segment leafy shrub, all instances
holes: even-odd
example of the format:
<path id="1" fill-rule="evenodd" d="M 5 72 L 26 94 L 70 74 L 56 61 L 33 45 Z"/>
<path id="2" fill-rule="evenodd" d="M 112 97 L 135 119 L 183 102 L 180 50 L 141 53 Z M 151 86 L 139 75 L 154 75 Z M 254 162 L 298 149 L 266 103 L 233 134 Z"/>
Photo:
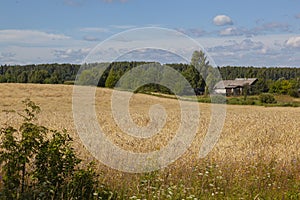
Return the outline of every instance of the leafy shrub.
<path id="1" fill-rule="evenodd" d="M 276 99 L 275 99 L 274 95 L 273 95 L 269 93 L 262 93 L 259 97 L 261 103 L 266 104 L 270 104 L 277 103 Z"/>
<path id="2" fill-rule="evenodd" d="M 98 185 L 98 176 L 95 172 L 92 164 L 86 169 L 81 169 L 77 166 L 82 162 L 75 154 L 74 150 L 71 146 L 72 138 L 68 135 L 66 131 L 61 132 L 54 130 L 52 131 L 43 126 L 33 123 L 36 114 L 40 112 L 40 108 L 33 102 L 27 99 L 24 103 L 26 107 L 23 113 L 19 114 L 23 117 L 23 123 L 18 130 L 10 126 L 0 130 L 0 163 L 2 170 L 2 184 L 0 196 L 1 199 L 92 199 Z"/>
<path id="3" fill-rule="evenodd" d="M 290 97 L 299 98 L 300 97 L 299 93 L 297 89 L 292 89 L 288 91 L 288 95 L 292 96 Z"/>
<path id="4" fill-rule="evenodd" d="M 243 100 L 242 103 L 244 105 L 255 105 L 255 101 L 251 99 L 245 99 L 247 100 Z"/>

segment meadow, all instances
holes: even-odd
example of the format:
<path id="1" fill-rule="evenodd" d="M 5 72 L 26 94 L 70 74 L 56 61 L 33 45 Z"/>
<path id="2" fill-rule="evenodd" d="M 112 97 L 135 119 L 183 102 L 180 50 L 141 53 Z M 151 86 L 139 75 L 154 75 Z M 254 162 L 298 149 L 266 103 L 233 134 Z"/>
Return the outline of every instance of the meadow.
<path id="1" fill-rule="evenodd" d="M 195 139 L 186 153 L 167 167 L 155 172 L 140 174 L 132 174 L 118 171 L 110 168 L 96 161 L 97 171 L 101 174 L 100 181 L 110 189 L 112 198 L 121 199 L 300 199 L 300 107 L 270 107 L 243 105 L 227 105 L 227 110 L 225 122 L 219 141 L 207 157 L 200 159 L 198 154 L 209 124 L 211 113 L 211 104 L 191 102 L 198 105 L 200 110 L 200 119 Z M 38 117 L 38 123 L 52 129 L 61 130 L 65 128 L 74 140 L 73 144 L 79 157 L 87 163 L 94 160 L 93 156 L 88 152 L 79 139 L 74 125 L 72 109 L 72 97 L 73 87 L 69 85 L 8 84 L 0 84 L 0 126 L 12 125 L 17 126 L 22 122 L 11 110 L 21 111 L 23 107 L 21 101 L 29 98 L 41 107 L 42 111 Z M 146 126 L 149 121 L 148 111 L 151 105 L 158 104 L 162 105 L 167 113 L 166 123 L 161 132 L 149 139 L 138 139 L 123 133 L 113 119 L 111 109 L 111 95 L 113 90 L 104 88 L 97 88 L 96 97 L 96 109 L 98 120 L 108 138 L 121 148 L 135 152 L 148 152 L 160 149 L 165 146 L 174 135 L 180 124 L 180 108 L 177 99 L 163 98 L 141 94 L 133 94 L 130 103 L 130 110 L 133 121 L 140 126 Z"/>

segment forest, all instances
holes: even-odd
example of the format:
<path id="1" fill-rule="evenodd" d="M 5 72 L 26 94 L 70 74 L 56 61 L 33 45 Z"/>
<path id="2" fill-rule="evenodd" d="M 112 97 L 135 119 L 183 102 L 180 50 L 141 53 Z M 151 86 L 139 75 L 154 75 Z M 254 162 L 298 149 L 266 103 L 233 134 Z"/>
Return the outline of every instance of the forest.
<path id="1" fill-rule="evenodd" d="M 123 62 L 101 63 L 85 64 L 81 65 L 77 64 L 57 64 L 17 65 L 0 65 L 0 83 L 27 83 L 50 84 L 73 84 L 80 69 L 80 75 L 77 80 L 79 84 L 88 85 L 95 85 L 102 87 L 114 88 L 122 76 L 134 68 L 143 65 L 157 66 L 161 64 L 157 63 L 141 62 L 135 62 L 121 61 Z M 300 68 L 278 67 L 262 67 L 226 66 L 214 68 L 210 66 L 208 62 L 203 64 L 207 64 L 207 68 L 206 72 L 201 72 L 191 61 L 191 64 L 176 63 L 164 64 L 178 72 L 186 79 L 197 94 L 201 94 L 205 91 L 206 83 L 210 82 L 211 87 L 221 78 L 224 80 L 229 80 L 237 78 L 259 78 L 254 89 L 254 94 L 258 94 L 266 92 L 280 94 L 288 94 L 297 97 L 300 86 Z M 147 84 L 142 87 L 138 88 L 136 92 L 141 92 L 145 91 L 167 93 L 172 93 L 169 88 L 163 86 L 158 84 Z M 215 72 L 219 70 L 221 77 L 209 81 L 209 74 Z M 149 72 L 149 67 L 143 73 L 150 75 L 155 72 Z M 182 90 L 183 95 L 191 92 Z M 157 70 L 155 73 L 159 73 Z"/>

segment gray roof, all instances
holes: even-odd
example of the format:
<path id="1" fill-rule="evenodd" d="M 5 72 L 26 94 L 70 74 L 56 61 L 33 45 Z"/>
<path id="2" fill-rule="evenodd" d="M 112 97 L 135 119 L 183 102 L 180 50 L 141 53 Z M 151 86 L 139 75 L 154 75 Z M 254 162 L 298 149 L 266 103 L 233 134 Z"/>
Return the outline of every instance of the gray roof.
<path id="1" fill-rule="evenodd" d="M 253 84 L 257 81 L 257 78 L 237 78 L 234 80 L 223 80 L 218 82 L 214 87 L 214 89 L 218 89 L 231 88 L 243 87 L 246 84 L 252 85 Z"/>

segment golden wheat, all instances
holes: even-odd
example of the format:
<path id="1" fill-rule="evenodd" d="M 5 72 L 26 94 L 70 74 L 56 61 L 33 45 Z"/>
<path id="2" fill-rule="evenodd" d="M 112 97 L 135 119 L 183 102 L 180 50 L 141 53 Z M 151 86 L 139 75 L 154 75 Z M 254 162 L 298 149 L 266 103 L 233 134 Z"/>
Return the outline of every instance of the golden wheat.
<path id="1" fill-rule="evenodd" d="M 207 158 L 221 165 L 227 165 L 234 166 L 235 172 L 239 173 L 243 173 L 246 165 L 253 164 L 263 161 L 268 162 L 275 160 L 278 166 L 288 168 L 291 163 L 300 158 L 300 108 L 280 107 L 242 106 L 227 105 L 227 111 L 225 124 L 220 138 L 217 144 Z M 11 125 L 18 126 L 22 121 L 11 113 L 4 112 L 11 110 L 15 110 L 19 112 L 23 109 L 22 100 L 29 98 L 39 105 L 42 109 L 42 113 L 38 116 L 38 123 L 50 128 L 59 130 L 66 129 L 74 139 L 74 147 L 79 155 L 81 157 L 88 162 L 93 159 L 92 155 L 85 149 L 78 136 L 74 125 L 72 109 L 72 97 L 73 87 L 65 85 L 10 84 L 0 84 L 0 112 L 0 126 Z M 140 139 L 124 134 L 113 119 L 111 109 L 111 100 L 112 90 L 109 89 L 97 88 L 96 97 L 96 110 L 99 123 L 108 137 L 117 145 L 124 149 L 136 152 L 147 152 L 157 150 L 167 145 L 174 135 L 179 127 L 181 118 L 180 113 L 180 107 L 178 101 L 174 99 L 161 98 L 142 94 L 134 94 L 130 101 L 130 113 L 133 120 L 137 125 L 142 126 L 147 125 L 150 119 L 148 113 L 151 105 L 160 104 L 165 108 L 167 115 L 166 123 L 163 129 L 156 135 L 149 139 Z M 179 159 L 170 165 L 169 169 L 175 173 L 182 173 L 186 177 L 185 170 L 179 171 L 178 169 L 186 169 L 204 161 L 198 157 L 198 153 L 210 120 L 211 104 L 202 104 L 198 104 L 201 114 L 196 137 L 188 151 Z M 105 171 L 108 179 L 113 182 L 122 178 L 124 174 L 111 169 L 98 162 L 98 168 Z"/>

